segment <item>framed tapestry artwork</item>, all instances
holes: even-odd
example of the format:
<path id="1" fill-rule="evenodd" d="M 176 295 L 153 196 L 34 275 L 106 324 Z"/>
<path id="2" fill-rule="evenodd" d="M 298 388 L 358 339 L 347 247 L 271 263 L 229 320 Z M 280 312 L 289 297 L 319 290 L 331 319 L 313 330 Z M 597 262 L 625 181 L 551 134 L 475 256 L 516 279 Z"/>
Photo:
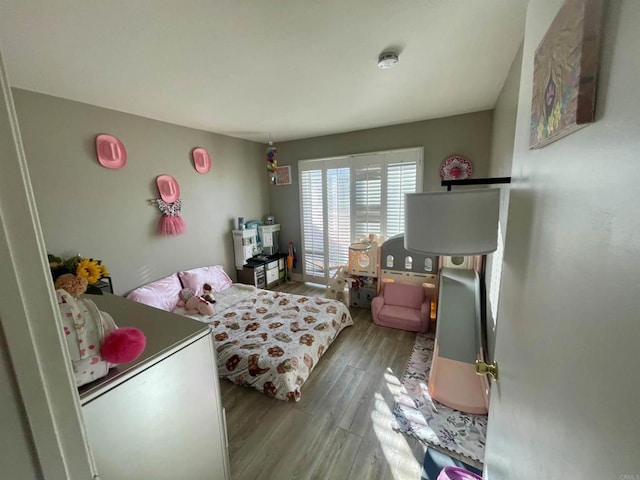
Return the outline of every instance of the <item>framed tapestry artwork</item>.
<path id="1" fill-rule="evenodd" d="M 529 148 L 534 149 L 543 147 L 593 122 L 595 117 L 596 81 L 597 77 L 601 31 L 603 0 L 565 0 L 535 52 L 531 119 Z"/>
<path id="2" fill-rule="evenodd" d="M 291 185 L 291 167 L 288 165 L 284 166 L 276 167 L 276 185 Z"/>

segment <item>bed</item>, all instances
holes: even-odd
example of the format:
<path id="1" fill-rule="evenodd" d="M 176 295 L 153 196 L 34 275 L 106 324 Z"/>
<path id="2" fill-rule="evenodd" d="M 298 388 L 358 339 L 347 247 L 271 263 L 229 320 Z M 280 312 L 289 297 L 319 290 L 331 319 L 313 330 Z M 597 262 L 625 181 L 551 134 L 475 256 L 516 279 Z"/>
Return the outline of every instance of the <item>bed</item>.
<path id="1" fill-rule="evenodd" d="M 232 283 L 220 265 L 180 272 L 132 291 L 126 298 L 177 313 L 211 325 L 216 345 L 219 376 L 230 380 L 237 384 L 257 389 L 268 396 L 283 400 L 299 401 L 301 395 L 301 388 L 320 359 L 343 329 L 353 324 L 348 308 L 341 302 L 319 297 L 312 297 L 258 289 L 252 286 Z M 195 291 L 204 282 L 214 287 L 216 302 L 216 312 L 210 316 L 196 314 L 176 306 L 181 288 L 190 288 Z"/>

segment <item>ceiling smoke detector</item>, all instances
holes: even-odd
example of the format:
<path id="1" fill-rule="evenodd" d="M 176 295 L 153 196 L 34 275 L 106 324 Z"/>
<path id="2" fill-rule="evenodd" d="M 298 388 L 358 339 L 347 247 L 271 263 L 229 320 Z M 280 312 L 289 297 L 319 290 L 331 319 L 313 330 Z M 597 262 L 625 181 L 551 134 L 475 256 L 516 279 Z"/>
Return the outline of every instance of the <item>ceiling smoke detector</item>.
<path id="1" fill-rule="evenodd" d="M 378 63 L 378 67 L 382 69 L 387 69 L 391 68 L 396 65 L 399 61 L 399 57 L 397 53 L 393 52 L 384 52 L 379 56 Z"/>

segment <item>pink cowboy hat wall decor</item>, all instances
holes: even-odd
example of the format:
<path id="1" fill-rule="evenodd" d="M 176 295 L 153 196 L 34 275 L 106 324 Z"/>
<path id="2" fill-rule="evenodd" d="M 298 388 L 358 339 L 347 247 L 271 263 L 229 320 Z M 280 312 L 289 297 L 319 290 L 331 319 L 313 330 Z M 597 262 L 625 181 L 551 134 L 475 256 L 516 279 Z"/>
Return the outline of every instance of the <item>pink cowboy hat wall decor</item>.
<path id="1" fill-rule="evenodd" d="M 211 159 L 206 149 L 199 147 L 192 150 L 192 156 L 195 170 L 199 173 L 203 174 L 208 173 L 211 167 Z"/>
<path id="2" fill-rule="evenodd" d="M 156 179 L 158 190 L 161 198 L 157 199 L 156 203 L 162 214 L 158 228 L 158 234 L 165 236 L 173 236 L 182 234 L 186 232 L 186 226 L 183 219 L 180 216 L 181 205 L 180 194 L 180 188 L 178 182 L 171 175 L 159 175 Z"/>
<path id="3" fill-rule="evenodd" d="M 114 136 L 106 134 L 101 134 L 96 137 L 96 152 L 99 163 L 105 168 L 114 169 L 118 169 L 123 167 L 126 165 L 127 157 L 127 153 L 122 142 Z"/>

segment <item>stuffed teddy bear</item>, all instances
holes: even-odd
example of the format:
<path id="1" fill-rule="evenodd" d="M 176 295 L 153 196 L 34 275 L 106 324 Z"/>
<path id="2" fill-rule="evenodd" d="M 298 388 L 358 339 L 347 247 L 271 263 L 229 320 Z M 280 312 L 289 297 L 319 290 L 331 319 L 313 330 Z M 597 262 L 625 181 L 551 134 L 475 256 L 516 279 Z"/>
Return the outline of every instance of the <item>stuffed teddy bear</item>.
<path id="1" fill-rule="evenodd" d="M 184 306 L 188 313 L 200 313 L 201 315 L 212 316 L 215 312 L 215 307 L 212 302 L 211 304 L 201 296 L 196 296 L 191 289 L 187 288 L 181 289 L 180 296 L 181 300 L 178 304 L 178 306 Z"/>
<path id="2" fill-rule="evenodd" d="M 213 304 L 217 303 L 213 295 L 213 289 L 210 284 L 206 283 L 203 286 L 203 293 L 201 296 L 207 301 L 212 304 Z"/>
<path id="3" fill-rule="evenodd" d="M 88 282 L 86 278 L 80 276 L 76 276 L 75 274 L 68 273 L 60 276 L 55 280 L 54 286 L 56 290 L 60 289 L 64 290 L 70 294 L 75 298 L 79 297 L 87 290 Z"/>

